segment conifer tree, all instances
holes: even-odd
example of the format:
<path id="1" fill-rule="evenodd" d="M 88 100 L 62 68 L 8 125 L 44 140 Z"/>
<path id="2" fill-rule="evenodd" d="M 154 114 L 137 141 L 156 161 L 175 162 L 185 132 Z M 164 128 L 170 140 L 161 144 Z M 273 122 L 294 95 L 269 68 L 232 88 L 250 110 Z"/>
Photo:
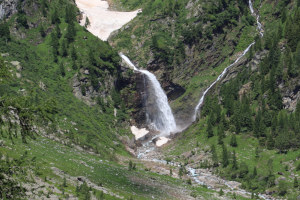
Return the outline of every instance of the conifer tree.
<path id="1" fill-rule="evenodd" d="M 56 32 L 57 38 L 61 38 L 62 35 L 61 32 L 58 22 L 55 26 L 55 30 Z"/>
<path id="2" fill-rule="evenodd" d="M 223 144 L 222 147 L 222 161 L 223 167 L 227 167 L 229 163 L 228 158 L 228 154 L 226 146 Z"/>
<path id="3" fill-rule="evenodd" d="M 66 75 L 64 66 L 62 62 L 61 61 L 59 68 L 60 66 L 60 72 L 63 77 Z"/>
<path id="4" fill-rule="evenodd" d="M 213 131 L 212 125 L 210 121 L 211 120 L 208 120 L 208 124 L 206 132 L 207 132 L 207 138 L 213 137 L 214 136 Z"/>
<path id="5" fill-rule="evenodd" d="M 293 184 L 294 188 L 298 188 L 299 186 L 297 177 L 294 178 L 294 183 Z"/>
<path id="6" fill-rule="evenodd" d="M 233 156 L 232 167 L 235 171 L 238 167 L 236 156 L 236 153 L 237 152 L 233 151 Z"/>
<path id="7" fill-rule="evenodd" d="M 255 177 L 257 176 L 257 170 L 256 165 L 253 170 L 253 172 L 252 176 Z"/>
<path id="8" fill-rule="evenodd" d="M 219 145 L 223 144 L 223 140 L 225 136 L 224 131 L 223 125 L 222 124 L 218 126 L 218 143 Z"/>
<path id="9" fill-rule="evenodd" d="M 55 8 L 52 14 L 51 19 L 51 23 L 53 24 L 60 23 L 60 20 L 58 14 L 57 9 Z"/>
<path id="10" fill-rule="evenodd" d="M 74 46 L 73 44 L 71 51 L 71 56 L 73 61 L 77 60 L 77 54 Z"/>
<path id="11" fill-rule="evenodd" d="M 53 52 L 56 56 L 58 53 L 59 42 L 57 36 L 55 32 L 52 32 L 51 35 L 51 45 L 53 49 Z"/>
<path id="12" fill-rule="evenodd" d="M 67 45 L 67 41 L 64 39 L 61 46 L 61 56 L 65 57 L 68 56 Z"/>
<path id="13" fill-rule="evenodd" d="M 230 146 L 235 147 L 237 147 L 237 143 L 236 136 L 237 135 L 233 134 L 230 141 Z"/>
<path id="14" fill-rule="evenodd" d="M 74 22 L 72 22 L 68 24 L 67 28 L 67 32 L 65 36 L 69 43 L 73 42 L 75 38 L 76 32 L 74 24 Z"/>
<path id="15" fill-rule="evenodd" d="M 44 38 L 46 35 L 43 25 L 41 25 L 40 28 L 39 33 L 40 31 L 41 36 Z"/>
<path id="16" fill-rule="evenodd" d="M 5 22 L 3 23 L 1 23 L 0 26 L 0 36 L 1 38 L 5 38 L 6 40 L 10 40 L 10 32 L 8 24 Z"/>

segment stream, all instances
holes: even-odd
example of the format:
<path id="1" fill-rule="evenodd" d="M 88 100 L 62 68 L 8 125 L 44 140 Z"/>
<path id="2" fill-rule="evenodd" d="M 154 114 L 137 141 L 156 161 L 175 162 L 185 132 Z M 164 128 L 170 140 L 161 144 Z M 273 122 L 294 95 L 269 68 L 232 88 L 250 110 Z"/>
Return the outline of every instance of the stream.
<path id="1" fill-rule="evenodd" d="M 155 75 L 146 70 L 139 69 L 124 55 L 120 52 L 120 57 L 135 71 L 143 74 L 146 78 L 149 84 L 151 95 L 147 95 L 150 99 L 150 105 L 154 107 L 154 111 L 146 110 L 146 116 L 149 127 L 161 133 L 145 143 L 137 151 L 137 156 L 140 160 L 149 161 L 166 166 L 170 165 L 176 167 L 181 167 L 180 163 L 169 162 L 159 159 L 156 145 L 151 141 L 155 138 L 162 136 L 167 136 L 173 133 L 180 132 L 180 130 L 177 126 L 171 109 L 168 103 L 168 99 Z M 89 31 L 98 37 L 106 41 L 111 32 L 118 29 L 135 17 L 140 10 L 132 12 L 117 12 L 108 10 L 108 4 L 106 1 L 88 0 L 76 0 L 76 3 L 85 18 L 80 22 L 83 26 L 87 16 L 90 21 Z M 244 197 L 250 197 L 251 193 L 239 188 L 239 183 L 225 180 L 215 175 L 207 169 L 197 169 L 190 166 L 186 166 L 187 174 L 193 181 L 195 184 L 204 185 L 208 188 L 216 191 L 220 188 L 222 188 L 225 193 L 233 192 Z M 227 74 L 228 70 L 242 59 L 256 42 L 252 42 L 234 62 L 224 69 L 222 73 L 218 77 L 203 93 L 199 101 L 194 109 L 193 121 L 195 121 L 207 94 L 214 85 Z M 252 1 L 249 0 L 249 8 L 252 16 L 256 18 L 257 29 L 261 37 L 265 34 L 262 25 L 259 21 L 260 17 L 253 8 Z M 257 194 L 262 199 L 275 199 L 270 196 L 265 194 Z M 218 184 L 220 187 L 216 187 L 216 181 Z M 215 184 L 211 182 L 215 180 Z M 103 20 L 104 17 L 107 20 Z"/>
<path id="2" fill-rule="evenodd" d="M 240 183 L 233 181 L 229 181 L 215 175 L 207 169 L 196 169 L 188 165 L 187 169 L 188 175 L 196 184 L 203 185 L 210 189 L 218 191 L 221 187 L 225 193 L 234 193 L 249 198 L 251 197 L 251 193 L 245 190 L 240 188 Z M 144 145 L 137 150 L 137 158 L 145 161 L 149 161 L 165 165 L 169 165 L 177 167 L 181 167 L 180 163 L 169 162 L 155 158 L 156 152 L 156 146 L 152 141 L 153 137 L 151 140 L 143 144 Z M 240 61 L 240 59 L 244 57 L 255 43 L 256 42 L 252 42 L 235 61 L 223 70 L 223 71 L 217 78 L 203 93 L 198 103 L 194 109 L 193 121 L 195 121 L 198 113 L 202 106 L 205 98 L 210 89 L 220 80 L 225 76 L 230 68 Z M 257 30 L 262 38 L 265 33 L 259 20 L 260 16 L 256 14 L 253 8 L 252 2 L 253 1 L 249 0 L 249 8 L 251 12 L 252 16 L 256 18 Z M 143 73 L 148 74 L 140 70 L 138 70 L 127 57 L 122 54 L 121 56 L 123 60 L 130 65 L 135 71 L 139 71 Z M 258 197 L 265 200 L 271 200 L 276 199 L 271 196 L 264 194 L 257 194 Z M 168 111 L 168 113 L 173 120 L 173 114 Z M 215 187 L 216 184 L 212 182 L 214 181 L 218 183 L 219 187 Z M 164 99 L 164 104 L 167 103 L 167 99 Z M 174 131 L 176 129 L 171 129 L 173 130 L 168 132 Z M 164 92 L 162 96 L 165 97 Z M 227 188 L 222 188 L 225 186 Z"/>

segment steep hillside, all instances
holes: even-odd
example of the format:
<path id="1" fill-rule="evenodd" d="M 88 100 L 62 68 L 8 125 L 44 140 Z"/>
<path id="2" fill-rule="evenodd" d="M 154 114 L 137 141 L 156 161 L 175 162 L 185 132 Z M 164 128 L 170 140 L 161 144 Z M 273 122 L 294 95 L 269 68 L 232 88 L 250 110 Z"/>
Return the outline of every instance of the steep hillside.
<path id="1" fill-rule="evenodd" d="M 5 0 L 0 3 L 0 199 L 247 199 L 295 199 L 299 197 L 300 164 L 299 159 L 300 131 L 300 4 L 299 0 L 269 1 L 253 1 L 254 11 L 249 10 L 249 0 L 142 0 L 110 0 L 111 9 L 127 11 L 142 8 L 143 12 L 122 28 L 111 35 L 108 42 L 101 41 L 86 30 L 88 23 L 83 27 L 78 24 L 83 17 L 73 0 Z M 166 145 L 159 148 L 148 138 L 144 141 L 135 141 L 129 130 L 129 125 L 147 126 L 143 97 L 147 92 L 143 73 L 134 72 L 121 63 L 119 52 L 124 53 L 140 68 L 153 72 L 166 92 L 178 126 L 190 125 L 182 132 L 172 136 Z M 194 122 L 195 107 L 206 88 L 212 84 L 221 72 L 238 58 L 249 45 L 254 42 L 253 46 L 208 92 Z M 259 21 L 263 23 L 263 32 L 258 31 Z M 151 105 L 156 97 L 152 96 Z"/>
<path id="2" fill-rule="evenodd" d="M 178 124 L 184 124 L 190 122 L 193 111 L 192 107 L 196 106 L 202 90 L 209 85 L 232 60 L 253 41 L 257 33 L 255 29 L 255 19 L 250 13 L 248 6 L 248 1 L 191 1 L 183 0 L 181 1 L 147 1 L 142 5 L 143 11 L 140 15 L 109 40 L 112 46 L 126 54 L 131 59 L 141 68 L 146 68 L 154 73 L 159 79 L 171 102 Z"/>
<path id="3" fill-rule="evenodd" d="M 265 29 L 265 36 L 257 39 L 249 54 L 230 70 L 227 74 L 208 94 L 201 109 L 200 118 L 190 128 L 180 135 L 169 145 L 164 149 L 166 158 L 183 162 L 188 166 L 200 169 L 208 169 L 214 173 L 228 180 L 237 181 L 242 183 L 241 187 L 255 193 L 266 193 L 271 195 L 275 198 L 296 199 L 299 195 L 298 179 L 300 174 L 299 151 L 300 138 L 299 117 L 300 110 L 299 95 L 300 76 L 299 55 L 300 40 L 298 36 L 299 28 L 300 4 L 294 1 L 278 2 L 263 1 L 261 6 L 255 7 L 261 16 L 262 23 Z"/>
<path id="4" fill-rule="evenodd" d="M 156 157 L 178 163 L 184 163 L 186 169 L 195 168 L 198 173 L 212 173 L 222 178 L 242 183 L 241 187 L 253 193 L 266 193 L 276 198 L 287 198 L 294 199 L 299 195 L 298 180 L 299 174 L 299 104 L 300 95 L 299 36 L 299 1 L 253 1 L 255 16 L 251 14 L 248 5 L 249 1 L 177 1 L 172 4 L 173 1 L 146 1 L 141 3 L 144 11 L 136 19 L 110 38 L 110 44 L 129 56 L 139 68 L 145 68 L 155 73 L 167 93 L 178 123 L 188 123 L 193 115 L 193 110 L 200 98 L 201 93 L 215 80 L 222 70 L 235 60 L 250 43 L 255 42 L 248 54 L 232 67 L 222 80 L 215 85 L 206 97 L 199 114 L 199 119 L 185 131 L 181 133 L 168 145 L 161 150 L 156 151 Z M 256 30 L 257 22 L 256 15 L 260 17 L 264 31 L 260 33 Z M 136 1 L 125 1 L 123 6 L 136 7 Z M 140 113 L 133 113 L 139 125 Z M 140 85 L 139 78 L 135 80 Z M 148 154 L 152 159 L 154 154 Z"/>
<path id="5" fill-rule="evenodd" d="M 203 199 L 219 199 L 215 192 L 204 187 L 194 187 L 188 182 L 177 178 L 178 170 L 174 168 L 174 172 L 169 175 L 152 172 L 152 167 L 132 157 L 125 149 L 124 141 L 131 141 L 131 136 L 128 131 L 129 116 L 119 90 L 126 79 L 121 75 L 128 76 L 129 72 L 123 72 L 119 64 L 120 59 L 116 51 L 111 48 L 108 44 L 96 38 L 79 25 L 78 21 L 81 16 L 73 1 L 64 0 L 44 1 L 1 1 L 0 46 L 1 57 L 0 64 L 0 199 L 160 199 L 192 199 L 196 196 Z M 169 174 L 169 168 L 165 168 L 166 173 Z"/>

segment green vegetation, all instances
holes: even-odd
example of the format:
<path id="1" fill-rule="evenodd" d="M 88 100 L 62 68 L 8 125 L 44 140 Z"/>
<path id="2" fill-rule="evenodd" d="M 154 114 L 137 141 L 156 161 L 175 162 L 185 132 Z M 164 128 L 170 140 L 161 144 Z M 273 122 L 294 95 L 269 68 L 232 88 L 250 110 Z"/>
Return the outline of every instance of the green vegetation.
<path id="1" fill-rule="evenodd" d="M 214 169 L 215 173 L 229 180 L 235 180 L 242 183 L 242 187 L 255 193 L 259 192 L 272 191 L 275 196 L 294 199 L 299 195 L 297 179 L 299 175 L 298 164 L 300 137 L 300 120 L 299 116 L 300 102 L 291 110 L 284 109 L 283 98 L 283 92 L 289 89 L 297 93 L 299 89 L 296 83 L 299 79 L 300 69 L 295 61 L 298 57 L 300 41 L 296 33 L 299 27 L 300 9 L 287 3 L 283 5 L 289 7 L 292 11 L 284 14 L 284 8 L 280 14 L 270 19 L 271 9 L 279 10 L 282 4 L 263 2 L 262 10 L 270 6 L 268 14 L 262 14 L 266 17 L 265 38 L 256 37 L 256 43 L 252 48 L 245 63 L 235 69 L 240 73 L 223 84 L 219 83 L 207 97 L 201 111 L 201 118 L 177 139 L 174 147 L 170 149 L 166 156 L 177 156 L 187 151 L 197 149 L 209 152 L 208 165 L 201 164 L 199 165 Z M 246 64 L 259 57 L 259 63 L 255 69 Z M 183 160 L 179 157 L 177 161 L 188 163 L 198 162 L 195 160 Z M 293 27 L 288 23 L 298 24 Z"/>
<path id="2" fill-rule="evenodd" d="M 89 26 L 88 20 L 83 28 L 77 22 L 79 12 L 74 3 L 68 0 L 38 1 L 20 1 L 17 6 L 18 12 L 0 23 L 0 64 L 0 197 L 4 199 L 22 199 L 27 192 L 33 192 L 32 185 L 42 182 L 45 190 L 40 190 L 37 196 L 42 197 L 54 195 L 62 199 L 72 196 L 82 199 L 117 199 L 121 197 L 127 199 L 174 198 L 180 190 L 182 195 L 209 199 L 218 199 L 217 194 L 203 186 L 195 186 L 190 178 L 186 178 L 187 172 L 186 165 L 193 164 L 198 167 L 210 168 L 222 178 L 242 183 L 241 187 L 253 193 L 269 191 L 276 197 L 295 199 L 299 194 L 300 103 L 292 110 L 286 110 L 282 101 L 284 92 L 291 91 L 296 94 L 300 87 L 293 87 L 299 82 L 300 68 L 300 1 L 261 2 L 256 0 L 253 7 L 260 10 L 266 34 L 261 39 L 255 29 L 256 19 L 250 14 L 247 0 L 192 1 L 184 0 L 122 0 L 115 3 L 116 7 L 126 10 L 142 8 L 142 13 L 111 39 L 115 48 L 93 36 L 85 28 Z M 255 43 L 241 66 L 237 67 L 237 75 L 228 79 L 224 84 L 218 83 L 205 100 L 200 119 L 175 139 L 173 147 L 165 147 L 168 162 L 175 160 L 182 163 L 178 169 L 170 167 L 167 175 L 159 175 L 144 167 L 142 162 L 130 157 L 123 144 L 123 139 L 130 138 L 128 127 L 129 115 L 136 111 L 134 103 L 136 92 L 132 89 L 137 86 L 125 78 L 133 76 L 131 71 L 123 72 L 119 65 L 120 59 L 116 50 L 121 50 L 139 63 L 139 67 L 150 67 L 154 70 L 159 69 L 160 78 L 165 83 L 174 83 L 184 87 L 185 93 L 171 103 L 175 110 L 184 110 L 183 105 L 192 105 L 198 100 L 200 92 L 206 87 L 255 39 Z M 229 194 L 220 189 L 219 196 L 236 199 L 235 193 Z M 195 160 L 200 152 L 205 152 L 203 161 Z M 191 158 L 184 158 L 181 154 L 191 150 Z M 253 68 L 247 64 L 252 62 L 260 63 Z M 171 178 L 178 171 L 179 179 Z"/>

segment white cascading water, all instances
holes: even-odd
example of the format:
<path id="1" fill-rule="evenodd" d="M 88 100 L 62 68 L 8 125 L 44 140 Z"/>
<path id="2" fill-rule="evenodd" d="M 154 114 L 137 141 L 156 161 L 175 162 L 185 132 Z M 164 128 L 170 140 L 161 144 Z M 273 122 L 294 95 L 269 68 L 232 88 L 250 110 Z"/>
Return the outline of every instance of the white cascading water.
<path id="1" fill-rule="evenodd" d="M 250 11 L 252 15 L 256 16 L 257 28 L 262 38 L 264 34 L 263 33 L 262 25 L 259 20 L 260 16 L 255 14 L 253 7 L 252 1 L 250 0 L 249 1 L 249 5 Z"/>
<path id="2" fill-rule="evenodd" d="M 250 44 L 244 51 L 235 61 L 235 62 L 230 65 L 223 70 L 223 71 L 213 83 L 205 90 L 200 99 L 198 103 L 195 108 L 194 112 L 193 121 L 195 121 L 197 116 L 198 111 L 203 103 L 204 100 L 208 91 L 226 74 L 228 70 L 240 60 L 250 49 L 250 48 L 256 43 L 254 42 Z M 256 16 L 257 24 L 257 28 L 261 36 L 262 38 L 263 36 L 263 31 L 261 23 L 259 21 L 259 17 L 261 16 L 255 14 L 251 0 L 249 0 L 249 5 L 250 11 L 252 15 Z"/>
<path id="3" fill-rule="evenodd" d="M 244 51 L 235 61 L 235 62 L 230 65 L 223 70 L 223 71 L 213 83 L 205 90 L 196 107 L 195 108 L 194 117 L 193 115 L 193 119 L 195 122 L 197 115 L 197 113 L 199 109 L 203 103 L 205 97 L 208 91 L 223 77 L 231 67 L 237 63 L 250 49 L 253 44 L 254 46 L 254 42 L 250 44 Z"/>
<path id="4" fill-rule="evenodd" d="M 156 109 L 155 117 L 149 118 L 148 114 L 147 117 L 147 121 L 150 126 L 154 129 L 160 132 L 160 135 L 164 135 L 165 136 L 170 134 L 171 133 L 176 131 L 176 123 L 171 109 L 168 103 L 168 101 L 167 97 L 160 84 L 156 78 L 155 75 L 146 70 L 141 70 L 135 67 L 135 66 L 130 60 L 128 57 L 121 53 L 120 54 L 121 58 L 130 66 L 136 71 L 137 71 L 144 74 L 150 82 L 152 88 L 154 92 L 152 93 L 155 95 L 153 98 Z M 146 107 L 146 111 L 147 113 L 147 109 Z"/>

